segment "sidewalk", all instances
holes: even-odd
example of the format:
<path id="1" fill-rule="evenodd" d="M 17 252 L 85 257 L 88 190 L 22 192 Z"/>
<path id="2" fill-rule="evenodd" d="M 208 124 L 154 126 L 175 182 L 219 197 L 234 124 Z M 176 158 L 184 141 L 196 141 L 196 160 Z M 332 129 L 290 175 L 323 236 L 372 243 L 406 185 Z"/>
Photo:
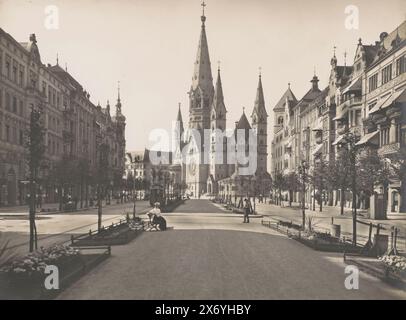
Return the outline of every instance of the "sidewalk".
<path id="1" fill-rule="evenodd" d="M 29 205 L 21 205 L 19 206 L 12 206 L 0 207 L 0 216 L 15 215 L 28 215 L 29 211 Z M 41 215 L 42 214 L 53 214 L 61 212 L 61 213 L 65 213 L 68 211 L 59 211 L 59 203 L 47 203 L 42 205 L 42 207 L 36 209 L 37 214 Z M 86 208 L 83 202 L 83 208 L 80 208 L 80 203 L 79 201 L 77 210 L 72 211 L 75 212 L 96 209 L 98 207 L 94 206 Z M 117 205 L 115 200 L 112 200 L 109 206 Z M 106 201 L 103 201 L 102 206 L 106 208 Z M 133 202 L 129 201 L 125 202 L 130 204 Z M 119 204 L 125 204 L 120 202 Z"/>
<path id="2" fill-rule="evenodd" d="M 315 228 L 326 231 L 330 230 L 332 218 L 335 224 L 341 225 L 341 234 L 347 238 L 352 238 L 352 214 L 350 208 L 345 208 L 344 215 L 340 215 L 340 207 L 333 207 L 327 206 L 323 208 L 323 212 L 319 212 L 319 208 L 317 206 L 315 212 L 307 208 L 305 212 L 307 217 L 311 216 L 313 218 L 312 223 Z M 406 252 L 406 217 L 403 215 L 396 216 L 392 215 L 386 220 L 376 220 L 365 218 L 366 210 L 360 210 L 359 213 L 358 220 L 362 221 L 366 223 L 380 224 L 386 230 L 381 230 L 380 233 L 390 235 L 390 231 L 391 227 L 395 227 L 399 229 L 398 249 L 402 251 Z M 302 212 L 299 206 L 292 205 L 292 207 L 281 207 L 277 205 L 256 203 L 256 209 L 257 213 L 270 217 L 280 218 L 286 220 L 290 220 L 298 224 L 302 224 Z M 369 226 L 358 223 L 357 226 L 357 236 L 359 243 L 365 243 L 368 238 Z M 376 232 L 376 228 L 373 228 L 372 237 Z"/>

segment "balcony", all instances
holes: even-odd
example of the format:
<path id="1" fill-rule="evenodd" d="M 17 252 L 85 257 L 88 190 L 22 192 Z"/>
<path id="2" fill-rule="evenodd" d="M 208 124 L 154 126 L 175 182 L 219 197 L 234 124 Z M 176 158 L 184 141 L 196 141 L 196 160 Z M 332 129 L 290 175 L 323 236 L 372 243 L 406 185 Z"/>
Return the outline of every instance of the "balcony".
<path id="1" fill-rule="evenodd" d="M 358 96 L 356 97 L 352 97 L 344 101 L 340 104 L 341 109 L 348 108 L 350 108 L 354 106 L 358 106 L 362 104 L 362 97 Z"/>
<path id="2" fill-rule="evenodd" d="M 400 148 L 400 143 L 398 142 L 394 143 L 393 143 L 381 146 L 378 150 L 378 154 L 382 156 L 388 155 L 399 152 Z"/>

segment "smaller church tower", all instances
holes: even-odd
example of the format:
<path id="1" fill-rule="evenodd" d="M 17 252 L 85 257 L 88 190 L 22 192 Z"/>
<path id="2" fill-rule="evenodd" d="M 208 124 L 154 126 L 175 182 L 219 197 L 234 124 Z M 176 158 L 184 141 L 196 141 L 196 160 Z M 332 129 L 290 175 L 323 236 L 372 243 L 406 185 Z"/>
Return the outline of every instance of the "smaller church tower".
<path id="1" fill-rule="evenodd" d="M 228 176 L 227 155 L 227 140 L 225 136 L 226 124 L 226 113 L 227 113 L 225 105 L 220 72 L 220 68 L 218 68 L 218 73 L 217 78 L 211 111 L 210 119 L 211 140 L 209 157 L 210 155 L 210 161 L 208 189 L 212 189 L 212 192 L 216 192 L 216 181 Z M 213 184 L 213 188 L 209 187 L 211 182 Z"/>
<path id="2" fill-rule="evenodd" d="M 266 111 L 263 91 L 262 82 L 262 77 L 260 73 L 259 79 L 254 107 L 251 117 L 252 121 L 252 126 L 257 136 L 257 174 L 263 174 L 267 172 L 267 155 L 268 157 L 267 148 L 267 119 L 268 115 Z"/>

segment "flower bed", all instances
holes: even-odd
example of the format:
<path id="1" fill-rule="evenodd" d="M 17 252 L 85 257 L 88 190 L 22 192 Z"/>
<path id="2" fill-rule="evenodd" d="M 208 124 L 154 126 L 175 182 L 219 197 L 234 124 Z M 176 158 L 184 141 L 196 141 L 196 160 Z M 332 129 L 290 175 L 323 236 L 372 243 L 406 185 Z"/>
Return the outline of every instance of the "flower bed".
<path id="1" fill-rule="evenodd" d="M 397 287 L 406 291 L 406 258 L 402 256 L 392 255 L 387 255 L 377 258 L 370 257 L 364 256 L 360 254 L 344 254 L 344 262 L 347 264 L 356 265 L 359 269 L 380 279 L 393 286 Z"/>
<path id="2" fill-rule="evenodd" d="M 288 236 L 293 239 L 315 250 L 321 251 L 332 252 L 359 252 L 362 248 L 359 246 L 354 247 L 352 244 L 345 242 L 338 238 L 334 237 L 330 234 L 326 232 L 308 231 L 302 231 L 301 225 L 296 224 L 291 221 L 287 221 L 275 219 L 272 219 L 275 221 L 262 221 L 262 225 L 263 225 Z"/>
<path id="3" fill-rule="evenodd" d="M 113 245 L 120 245 L 127 244 L 137 236 L 143 231 L 143 222 L 136 222 L 132 220 L 121 220 L 117 223 L 111 225 L 107 227 L 102 227 L 101 231 L 89 231 L 89 233 L 76 236 L 71 236 L 71 246 L 84 246 Z"/>
<path id="4" fill-rule="evenodd" d="M 110 255 L 110 249 L 103 248 L 101 253 L 100 248 L 95 252 L 88 254 L 81 254 L 82 249 L 73 248 L 69 246 L 57 245 L 47 249 L 43 248 L 36 252 L 27 255 L 13 261 L 0 269 L 0 299 L 35 299 L 52 298 L 92 267 L 106 258 Z M 44 282 L 46 277 L 45 270 L 48 265 L 58 266 L 60 290 L 47 290 L 44 286 Z"/>
<path id="5" fill-rule="evenodd" d="M 402 282 L 405 286 L 406 284 L 406 257 L 398 255 L 385 255 L 381 257 L 379 257 L 380 262 L 384 264 L 385 268 L 385 276 L 392 279 L 396 281 Z"/>
<path id="6" fill-rule="evenodd" d="M 304 231 L 293 235 L 292 238 L 301 243 L 313 249 L 318 251 L 333 252 L 338 252 L 345 253 L 343 252 L 353 253 L 357 253 L 361 251 L 363 247 L 357 246 L 353 246 L 352 243 L 344 242 L 339 238 L 331 236 L 331 234 L 324 232 L 308 231 Z"/>

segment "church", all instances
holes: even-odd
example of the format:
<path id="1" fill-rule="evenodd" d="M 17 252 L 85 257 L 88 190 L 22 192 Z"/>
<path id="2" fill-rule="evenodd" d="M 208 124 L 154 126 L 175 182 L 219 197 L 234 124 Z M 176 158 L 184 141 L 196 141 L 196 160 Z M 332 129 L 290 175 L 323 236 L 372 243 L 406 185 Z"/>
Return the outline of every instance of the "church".
<path id="1" fill-rule="evenodd" d="M 231 201 L 239 197 L 269 195 L 271 178 L 267 170 L 267 119 L 268 115 L 266 111 L 262 84 L 261 73 L 259 77 L 255 102 L 250 117 L 251 123 L 244 111 L 234 128 L 227 129 L 226 124 L 227 109 L 225 105 L 221 79 L 220 68 L 218 68 L 216 82 L 214 87 L 206 30 L 206 19 L 203 2 L 203 13 L 201 17 L 201 29 L 197 53 L 194 65 L 194 69 L 191 87 L 189 93 L 189 119 L 188 126 L 185 130 L 180 109 L 178 111 L 175 136 L 181 137 L 175 142 L 172 168 L 180 166 L 176 171 L 180 173 L 179 179 L 184 183 L 188 194 L 193 197 L 210 196 L 220 197 Z M 252 132 L 256 143 L 255 154 L 255 170 L 251 175 L 241 174 L 244 165 L 230 159 L 230 149 L 237 149 L 238 139 L 236 144 L 230 145 L 227 141 L 231 136 L 237 137 L 237 131 Z M 253 144 L 246 133 L 244 142 L 247 154 Z"/>

